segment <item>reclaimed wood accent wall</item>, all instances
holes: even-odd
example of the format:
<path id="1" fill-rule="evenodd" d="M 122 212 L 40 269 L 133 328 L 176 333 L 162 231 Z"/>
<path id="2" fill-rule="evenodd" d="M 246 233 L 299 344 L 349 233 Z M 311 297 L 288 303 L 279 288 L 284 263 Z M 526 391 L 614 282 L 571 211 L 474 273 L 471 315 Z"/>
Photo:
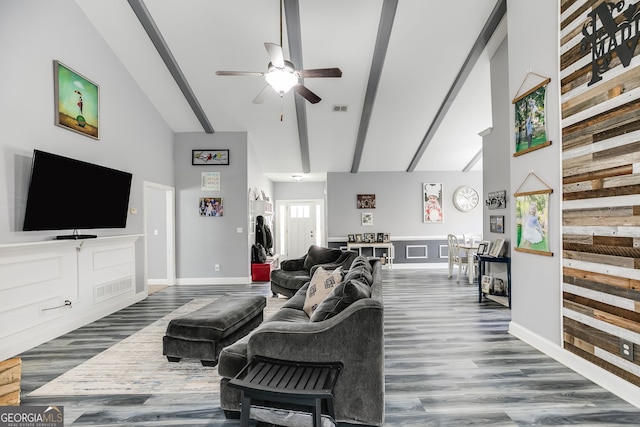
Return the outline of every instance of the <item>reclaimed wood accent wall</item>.
<path id="1" fill-rule="evenodd" d="M 561 0 L 560 41 L 560 62 L 563 157 L 563 318 L 564 348 L 633 384 L 640 387 L 640 61 L 638 40 L 640 16 L 640 0 L 609 3 L 601 0 Z M 597 29 L 607 24 L 622 28 L 612 39 L 611 32 L 603 30 L 598 32 L 600 39 L 594 52 L 589 42 L 583 50 L 583 26 L 592 22 L 593 15 L 597 17 Z M 592 69 L 592 59 L 610 51 L 611 55 L 607 70 L 607 56 L 601 68 Z M 597 13 L 616 4 L 620 9 L 614 8 L 611 15 Z M 623 346 L 631 343 L 630 355 L 625 355 Z M 624 44 L 625 51 L 612 49 L 618 44 Z M 593 27 L 586 26 L 587 34 L 593 33 Z M 637 2 L 638 10 L 627 7 Z M 625 27 L 626 18 L 631 24 Z"/>

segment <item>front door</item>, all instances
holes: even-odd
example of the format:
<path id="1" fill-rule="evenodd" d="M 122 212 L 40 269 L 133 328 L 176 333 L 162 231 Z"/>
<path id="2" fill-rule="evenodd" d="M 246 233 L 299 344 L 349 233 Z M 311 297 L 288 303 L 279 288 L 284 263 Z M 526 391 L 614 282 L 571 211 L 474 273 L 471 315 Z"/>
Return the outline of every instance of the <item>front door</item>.
<path id="1" fill-rule="evenodd" d="M 322 208 L 321 204 L 315 201 L 287 201 L 284 207 L 285 218 L 284 225 L 285 230 L 284 243 L 285 247 L 284 254 L 286 258 L 297 258 L 302 256 L 307 253 L 308 249 L 311 245 L 317 245 L 322 246 L 323 241 L 322 234 Z"/>

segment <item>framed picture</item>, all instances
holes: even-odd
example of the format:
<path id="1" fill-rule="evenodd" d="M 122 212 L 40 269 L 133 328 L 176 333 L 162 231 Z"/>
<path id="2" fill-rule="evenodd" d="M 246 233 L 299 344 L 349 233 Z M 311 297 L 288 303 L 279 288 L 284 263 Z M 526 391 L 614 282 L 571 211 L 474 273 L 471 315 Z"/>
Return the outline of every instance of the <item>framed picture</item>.
<path id="1" fill-rule="evenodd" d="M 524 95 L 512 100 L 515 105 L 515 128 L 516 132 L 515 139 L 516 143 L 514 156 L 518 156 L 552 144 L 547 140 L 545 111 L 546 103 L 546 87 L 549 80 L 548 78 L 544 82 L 528 91 Z"/>
<path id="2" fill-rule="evenodd" d="M 506 207 L 506 190 L 500 190 L 502 191 L 489 192 L 486 201 L 485 199 L 485 203 L 489 209 L 500 209 Z"/>
<path id="3" fill-rule="evenodd" d="M 229 165 L 229 149 L 215 150 L 204 150 L 192 150 L 192 165 Z"/>
<path id="4" fill-rule="evenodd" d="M 379 243 L 384 243 L 384 233 L 377 233 L 376 236 L 376 242 Z"/>
<path id="5" fill-rule="evenodd" d="M 504 244 L 504 239 L 499 238 L 494 241 L 491 247 L 488 255 L 492 257 L 500 257 L 501 255 Z"/>
<path id="6" fill-rule="evenodd" d="M 442 207 L 442 184 L 423 183 L 423 223 L 442 223 L 444 219 Z"/>
<path id="7" fill-rule="evenodd" d="M 374 243 L 375 241 L 375 234 L 373 233 L 364 233 L 364 242 L 367 243 Z"/>
<path id="8" fill-rule="evenodd" d="M 375 209 L 376 205 L 376 199 L 375 194 L 358 194 L 357 197 L 357 208 L 360 209 Z"/>
<path id="9" fill-rule="evenodd" d="M 390 241 L 390 234 L 388 233 L 384 233 L 383 238 L 383 243 L 389 243 Z"/>
<path id="10" fill-rule="evenodd" d="M 362 213 L 361 216 L 361 225 L 364 226 L 372 226 L 373 224 L 373 214 L 371 213 Z"/>
<path id="11" fill-rule="evenodd" d="M 488 294 L 492 293 L 492 291 L 493 277 L 489 275 L 483 275 L 481 279 L 481 285 L 482 293 Z"/>
<path id="12" fill-rule="evenodd" d="M 363 242 L 363 238 L 362 234 L 356 234 L 355 237 L 355 242 L 357 243 L 361 243 Z"/>
<path id="13" fill-rule="evenodd" d="M 54 86 L 55 108 L 55 124 L 59 126 L 95 139 L 99 139 L 99 89 L 98 85 L 84 77 L 75 71 L 58 61 L 54 59 Z"/>
<path id="14" fill-rule="evenodd" d="M 504 282 L 501 278 L 500 278 L 495 277 L 493 281 L 491 292 L 493 295 L 502 296 L 506 295 L 506 290 Z"/>
<path id="15" fill-rule="evenodd" d="M 479 244 L 477 252 L 478 255 L 487 255 L 489 252 L 490 246 L 490 242 L 488 241 L 483 241 L 479 243 Z"/>
<path id="16" fill-rule="evenodd" d="M 504 216 L 495 215 L 491 215 L 490 218 L 490 232 L 495 233 L 504 233 Z"/>
<path id="17" fill-rule="evenodd" d="M 209 217 L 219 217 L 223 216 L 223 209 L 222 198 L 212 198 L 209 197 L 205 198 L 199 198 L 199 215 Z"/>
<path id="18" fill-rule="evenodd" d="M 355 243 L 356 239 L 355 241 L 355 235 L 353 234 L 348 234 L 348 242 L 353 243 Z"/>
<path id="19" fill-rule="evenodd" d="M 514 249 L 518 251 L 547 255 L 552 255 L 549 248 L 548 225 L 549 217 L 548 213 L 549 201 L 549 192 L 542 192 L 533 194 L 529 193 L 521 195 L 516 194 L 516 245 Z"/>

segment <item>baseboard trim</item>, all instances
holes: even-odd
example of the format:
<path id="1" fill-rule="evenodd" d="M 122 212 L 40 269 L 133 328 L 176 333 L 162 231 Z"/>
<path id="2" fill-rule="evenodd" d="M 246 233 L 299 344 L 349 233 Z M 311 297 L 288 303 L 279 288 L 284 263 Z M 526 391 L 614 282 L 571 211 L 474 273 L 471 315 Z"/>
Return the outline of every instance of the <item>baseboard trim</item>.
<path id="1" fill-rule="evenodd" d="M 251 277 L 247 276 L 248 277 L 227 277 L 205 278 L 179 278 L 175 281 L 177 285 L 214 285 L 237 284 L 248 284 L 252 283 Z"/>
<path id="2" fill-rule="evenodd" d="M 552 342 L 536 334 L 516 323 L 511 321 L 509 325 L 509 333 L 554 359 L 565 366 L 609 391 L 622 399 L 635 406 L 640 408 L 640 388 L 583 359 Z"/>
<path id="3" fill-rule="evenodd" d="M 393 269 L 440 269 L 448 267 L 448 263 L 393 263 Z"/>

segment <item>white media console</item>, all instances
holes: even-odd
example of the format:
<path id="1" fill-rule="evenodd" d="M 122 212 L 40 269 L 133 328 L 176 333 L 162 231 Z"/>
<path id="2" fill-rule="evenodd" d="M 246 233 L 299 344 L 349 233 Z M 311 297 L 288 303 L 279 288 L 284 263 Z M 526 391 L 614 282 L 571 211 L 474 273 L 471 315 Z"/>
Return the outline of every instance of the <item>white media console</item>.
<path id="1" fill-rule="evenodd" d="M 126 235 L 77 240 L 55 240 L 30 243 L 0 244 L 0 336 L 0 360 L 10 358 L 51 339 L 57 337 L 146 298 L 146 292 L 136 293 L 136 241 L 144 235 Z"/>

